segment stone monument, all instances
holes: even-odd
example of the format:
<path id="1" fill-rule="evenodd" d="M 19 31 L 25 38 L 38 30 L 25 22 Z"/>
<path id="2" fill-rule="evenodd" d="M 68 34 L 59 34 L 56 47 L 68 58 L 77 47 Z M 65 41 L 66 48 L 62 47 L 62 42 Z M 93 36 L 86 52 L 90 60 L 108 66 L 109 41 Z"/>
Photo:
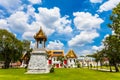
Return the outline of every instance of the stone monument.
<path id="1" fill-rule="evenodd" d="M 50 68 L 48 67 L 47 62 L 47 55 L 48 55 L 46 50 L 45 47 L 45 43 L 47 40 L 47 38 L 42 29 L 40 28 L 39 32 L 34 35 L 35 41 L 36 39 L 36 43 L 35 47 L 31 53 L 31 55 L 27 70 L 28 75 L 29 73 L 32 74 L 48 73 L 49 73 Z"/>

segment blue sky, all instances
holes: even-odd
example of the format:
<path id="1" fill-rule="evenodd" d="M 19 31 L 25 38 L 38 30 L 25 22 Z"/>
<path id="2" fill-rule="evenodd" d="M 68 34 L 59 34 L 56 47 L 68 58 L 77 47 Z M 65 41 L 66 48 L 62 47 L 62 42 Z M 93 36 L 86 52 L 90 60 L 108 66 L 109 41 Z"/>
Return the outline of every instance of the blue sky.
<path id="1" fill-rule="evenodd" d="M 111 14 L 112 10 L 120 1 L 120 0 L 11 0 L 0 0 L 0 28 L 9 30 L 11 32 L 15 34 L 17 38 L 21 40 L 26 39 L 31 41 L 31 47 L 34 47 L 35 41 L 33 37 L 34 34 L 39 30 L 41 26 L 48 38 L 48 40 L 46 44 L 46 48 L 49 49 L 64 49 L 66 54 L 67 51 L 68 53 L 68 50 L 73 49 L 76 53 L 78 55 L 84 55 L 93 53 L 97 50 L 101 50 L 104 46 L 102 42 L 107 35 L 112 33 L 110 29 L 107 26 L 108 23 L 110 23 L 109 16 Z"/>

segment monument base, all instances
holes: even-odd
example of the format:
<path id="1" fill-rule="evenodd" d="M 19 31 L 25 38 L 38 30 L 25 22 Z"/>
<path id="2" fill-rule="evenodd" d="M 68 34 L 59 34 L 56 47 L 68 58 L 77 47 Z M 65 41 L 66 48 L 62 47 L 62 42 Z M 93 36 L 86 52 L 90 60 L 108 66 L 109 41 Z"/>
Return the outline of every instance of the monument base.
<path id="1" fill-rule="evenodd" d="M 38 74 L 49 73 L 49 70 L 36 70 L 32 69 L 34 70 L 29 70 L 25 73 L 28 74 Z"/>
<path id="2" fill-rule="evenodd" d="M 37 50 L 33 50 L 31 54 L 30 60 L 28 66 L 28 68 L 26 74 L 36 74 L 49 73 L 50 69 L 47 64 L 47 54 L 45 50 L 43 49 L 35 49 Z"/>

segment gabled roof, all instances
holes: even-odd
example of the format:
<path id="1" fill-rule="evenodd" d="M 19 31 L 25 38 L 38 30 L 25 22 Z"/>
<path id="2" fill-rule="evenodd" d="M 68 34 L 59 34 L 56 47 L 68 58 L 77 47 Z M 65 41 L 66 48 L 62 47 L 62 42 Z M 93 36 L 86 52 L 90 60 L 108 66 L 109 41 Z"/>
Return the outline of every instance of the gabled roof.
<path id="1" fill-rule="evenodd" d="M 74 51 L 73 50 L 69 50 L 66 56 L 68 58 L 77 58 L 77 57 Z"/>
<path id="2" fill-rule="evenodd" d="M 36 40 L 43 39 L 47 40 L 47 38 L 41 27 L 40 26 L 40 30 L 34 35 L 34 37 Z"/>
<path id="3" fill-rule="evenodd" d="M 47 51 L 51 58 L 52 57 L 58 57 L 60 56 L 64 57 L 64 50 L 51 50 Z"/>

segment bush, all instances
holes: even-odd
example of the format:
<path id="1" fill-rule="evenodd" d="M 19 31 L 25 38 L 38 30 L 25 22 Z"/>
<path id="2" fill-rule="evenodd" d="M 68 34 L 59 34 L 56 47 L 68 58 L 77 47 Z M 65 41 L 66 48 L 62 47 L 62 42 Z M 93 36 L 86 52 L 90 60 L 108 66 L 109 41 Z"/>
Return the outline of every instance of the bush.
<path id="1" fill-rule="evenodd" d="M 80 68 L 82 66 L 79 64 L 77 64 L 77 68 Z"/>
<path id="2" fill-rule="evenodd" d="M 54 72 L 54 68 L 53 66 L 50 70 L 50 73 L 53 73 Z"/>

